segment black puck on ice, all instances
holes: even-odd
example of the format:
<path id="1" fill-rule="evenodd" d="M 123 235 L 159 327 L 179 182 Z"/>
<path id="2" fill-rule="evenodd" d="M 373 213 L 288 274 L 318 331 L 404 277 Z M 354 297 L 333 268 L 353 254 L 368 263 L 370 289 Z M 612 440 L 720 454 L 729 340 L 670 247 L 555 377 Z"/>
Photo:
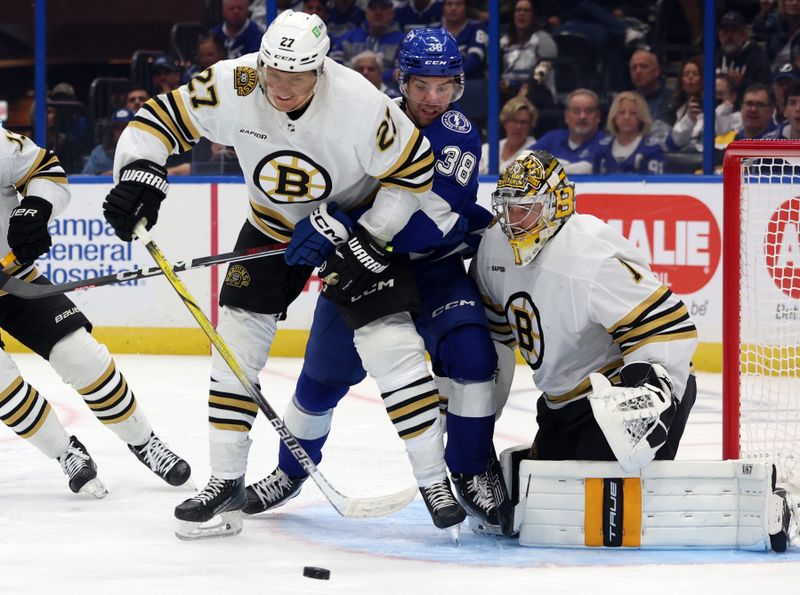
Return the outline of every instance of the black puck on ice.
<path id="1" fill-rule="evenodd" d="M 303 568 L 303 576 L 316 579 L 326 580 L 330 580 L 330 570 L 324 568 L 318 567 L 313 567 L 307 566 Z"/>

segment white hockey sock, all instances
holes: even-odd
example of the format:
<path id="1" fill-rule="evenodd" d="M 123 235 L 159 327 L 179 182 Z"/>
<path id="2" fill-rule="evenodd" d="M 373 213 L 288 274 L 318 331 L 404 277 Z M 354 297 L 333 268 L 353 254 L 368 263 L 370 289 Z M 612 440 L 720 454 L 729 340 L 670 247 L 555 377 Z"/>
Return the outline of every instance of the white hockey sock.
<path id="1" fill-rule="evenodd" d="M 152 432 L 152 426 L 137 402 L 123 375 L 117 369 L 115 363 L 106 346 L 98 342 L 84 329 L 78 329 L 58 342 L 51 351 L 49 359 L 50 364 L 66 383 L 73 387 L 82 397 L 97 418 L 117 435 L 120 439 L 129 444 L 142 445 L 148 440 Z"/>
<path id="2" fill-rule="evenodd" d="M 19 376 L 0 393 L 0 419 L 20 437 L 25 439 L 47 456 L 53 458 L 63 454 L 69 443 L 69 437 L 48 402 L 30 385 Z"/>

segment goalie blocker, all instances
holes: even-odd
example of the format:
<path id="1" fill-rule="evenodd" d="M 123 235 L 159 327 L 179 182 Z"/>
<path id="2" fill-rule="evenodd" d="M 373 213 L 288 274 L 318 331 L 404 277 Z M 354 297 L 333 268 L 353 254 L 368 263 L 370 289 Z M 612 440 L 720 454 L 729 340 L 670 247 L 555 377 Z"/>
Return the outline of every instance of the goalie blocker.
<path id="1" fill-rule="evenodd" d="M 514 508 L 513 534 L 518 534 L 520 545 L 548 547 L 621 547 L 643 549 L 699 548 L 785 551 L 797 531 L 797 502 L 786 491 L 775 486 L 775 468 L 770 462 L 741 460 L 719 461 L 654 461 L 636 473 L 627 473 L 615 462 L 559 461 L 528 460 L 529 446 L 510 447 L 501 454 L 500 461 Z"/>

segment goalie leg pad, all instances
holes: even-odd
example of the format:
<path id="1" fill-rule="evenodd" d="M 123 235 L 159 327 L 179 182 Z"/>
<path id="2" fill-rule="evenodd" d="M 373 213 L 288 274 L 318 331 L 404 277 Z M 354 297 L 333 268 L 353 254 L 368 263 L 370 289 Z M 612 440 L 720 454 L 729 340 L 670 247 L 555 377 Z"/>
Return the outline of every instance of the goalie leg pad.
<path id="1" fill-rule="evenodd" d="M 781 497 L 778 490 L 773 494 L 772 465 L 766 462 L 736 461 L 655 461 L 636 473 L 627 473 L 616 463 L 575 461 L 542 461 L 522 460 L 519 466 L 516 496 L 515 520 L 521 545 L 549 547 L 624 547 L 648 549 L 686 548 L 768 550 L 776 543 L 772 534 L 780 532 L 784 525 L 783 510 L 775 496 Z"/>

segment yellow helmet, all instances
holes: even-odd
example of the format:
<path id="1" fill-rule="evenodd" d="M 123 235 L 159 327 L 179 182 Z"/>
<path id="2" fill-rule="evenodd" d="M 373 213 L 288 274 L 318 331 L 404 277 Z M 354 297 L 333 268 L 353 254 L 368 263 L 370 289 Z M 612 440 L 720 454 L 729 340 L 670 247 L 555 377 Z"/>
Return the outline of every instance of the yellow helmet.
<path id="1" fill-rule="evenodd" d="M 507 236 L 514 251 L 516 266 L 525 266 L 533 260 L 549 238 L 553 236 L 575 210 L 574 183 L 570 182 L 560 162 L 549 152 L 542 150 L 521 152 L 501 173 L 496 190 L 492 195 L 492 206 L 496 219 Z"/>

